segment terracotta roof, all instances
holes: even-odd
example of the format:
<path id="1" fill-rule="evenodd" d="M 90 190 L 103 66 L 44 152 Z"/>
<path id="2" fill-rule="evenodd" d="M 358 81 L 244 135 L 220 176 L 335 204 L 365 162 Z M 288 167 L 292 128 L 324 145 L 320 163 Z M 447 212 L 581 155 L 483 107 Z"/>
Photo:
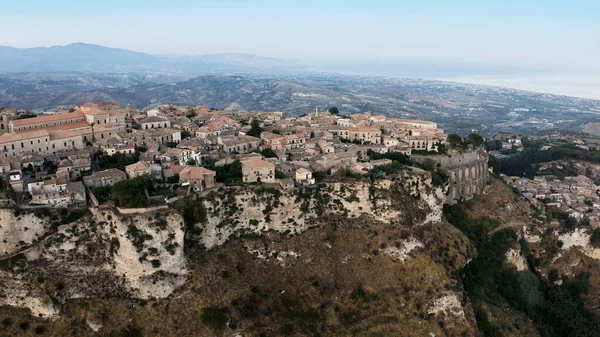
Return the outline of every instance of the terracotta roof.
<path id="1" fill-rule="evenodd" d="M 122 171 L 118 169 L 114 168 L 111 168 L 101 171 L 94 172 L 89 176 L 82 177 L 84 181 L 100 178 L 105 177 L 120 177 L 124 179 L 127 175 Z"/>
<path id="2" fill-rule="evenodd" d="M 364 132 L 379 132 L 380 134 L 381 130 L 380 129 L 372 127 L 357 127 L 352 129 L 351 130 L 351 131 Z"/>
<path id="3" fill-rule="evenodd" d="M 149 117 L 142 119 L 138 122 L 141 124 L 142 123 L 146 123 L 163 122 L 169 122 L 168 119 L 156 116 L 149 116 Z"/>
<path id="4" fill-rule="evenodd" d="M 126 166 L 125 167 L 126 170 L 135 171 L 144 171 L 148 170 L 149 166 L 146 162 L 140 161 Z"/>
<path id="5" fill-rule="evenodd" d="M 28 131 L 30 132 L 15 134 L 4 134 L 0 136 L 0 143 L 11 142 L 19 141 L 28 139 L 44 137 L 49 137 L 49 135 L 48 131 L 41 129 L 40 130 Z"/>
<path id="6" fill-rule="evenodd" d="M 56 184 L 57 185 L 62 185 L 67 183 L 66 179 L 63 177 L 57 177 L 59 178 L 54 178 L 47 180 L 44 181 L 44 185 Z"/>
<path id="7" fill-rule="evenodd" d="M 82 111 L 76 111 L 72 113 L 57 114 L 55 115 L 45 115 L 32 118 L 21 119 L 13 120 L 11 122 L 13 126 L 20 126 L 41 123 L 50 122 L 70 119 L 77 118 L 84 118 L 85 116 Z"/>
<path id="8" fill-rule="evenodd" d="M 81 121 L 81 122 L 70 123 L 66 124 L 61 124 L 47 127 L 43 127 L 44 130 L 48 131 L 63 130 L 79 129 L 88 128 L 91 130 L 90 123 L 89 123 L 85 121 Z M 21 133 L 31 132 L 31 128 L 30 130 L 16 130 L 15 132 L 16 134 Z M 42 129 L 42 128 L 38 128 L 38 129 Z"/>
<path id="9" fill-rule="evenodd" d="M 216 172 L 207 169 L 202 167 L 188 166 L 181 171 L 180 175 L 182 174 L 189 173 L 189 180 L 203 180 L 205 175 L 216 175 Z"/>
<path id="10" fill-rule="evenodd" d="M 274 168 L 274 164 L 270 162 L 262 160 L 256 159 L 249 159 L 251 160 L 246 160 L 242 161 L 242 166 L 248 168 L 263 168 L 265 167 Z"/>

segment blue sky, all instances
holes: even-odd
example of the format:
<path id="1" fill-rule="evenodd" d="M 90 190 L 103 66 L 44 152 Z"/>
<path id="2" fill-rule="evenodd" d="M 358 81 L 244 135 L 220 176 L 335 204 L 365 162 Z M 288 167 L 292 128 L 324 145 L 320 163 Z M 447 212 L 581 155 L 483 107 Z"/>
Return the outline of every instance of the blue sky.
<path id="1" fill-rule="evenodd" d="M 549 70 L 570 74 L 600 73 L 600 1 L 497 1 L 493 0 L 471 1 L 357 1 L 267 0 L 154 1 L 124 0 L 118 1 L 0 0 L 0 45 L 23 47 L 62 45 L 74 42 L 86 42 L 158 54 L 191 55 L 214 53 L 249 53 L 303 60 L 313 64 L 380 64 L 403 63 L 447 64 L 462 66 L 497 66 Z"/>

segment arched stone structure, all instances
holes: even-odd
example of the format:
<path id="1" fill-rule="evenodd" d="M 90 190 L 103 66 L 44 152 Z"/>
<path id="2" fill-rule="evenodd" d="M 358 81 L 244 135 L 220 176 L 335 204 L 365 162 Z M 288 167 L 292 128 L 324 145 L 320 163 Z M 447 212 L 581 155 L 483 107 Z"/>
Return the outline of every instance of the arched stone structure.
<path id="1" fill-rule="evenodd" d="M 448 177 L 448 182 L 445 203 L 449 204 L 453 204 L 462 199 L 467 200 L 482 192 L 487 182 L 489 176 L 488 171 L 488 156 L 486 152 L 482 150 L 476 150 L 474 151 L 454 151 L 448 155 L 425 156 L 414 155 L 410 158 L 421 163 L 427 159 L 431 159 L 443 169 L 444 169 Z"/>
<path id="2" fill-rule="evenodd" d="M 452 205 L 461 199 L 470 199 L 474 196 L 482 192 L 487 182 L 489 176 L 488 171 L 487 156 L 482 156 L 482 157 L 470 162 L 463 162 L 458 165 L 447 166 L 447 167 L 442 166 L 450 177 L 457 177 L 457 179 L 449 179 L 448 193 L 447 193 L 445 202 Z"/>

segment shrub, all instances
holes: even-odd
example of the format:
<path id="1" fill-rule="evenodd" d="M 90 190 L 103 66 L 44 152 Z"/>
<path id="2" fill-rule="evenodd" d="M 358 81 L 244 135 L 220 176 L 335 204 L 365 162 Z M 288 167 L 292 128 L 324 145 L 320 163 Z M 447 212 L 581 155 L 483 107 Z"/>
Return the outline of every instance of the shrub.
<path id="1" fill-rule="evenodd" d="M 131 326 L 128 327 L 123 329 L 122 329 L 119 334 L 120 337 L 141 337 L 142 335 L 141 329 L 137 327 Z"/>
<path id="2" fill-rule="evenodd" d="M 598 248 L 600 248 L 600 228 L 597 228 L 593 230 L 590 238 L 590 244 L 595 247 Z"/>
<path id="3" fill-rule="evenodd" d="M 229 310 L 225 307 L 210 306 L 202 309 L 201 318 L 202 322 L 207 325 L 216 330 L 221 330 L 225 328 L 228 321 L 228 316 Z"/>

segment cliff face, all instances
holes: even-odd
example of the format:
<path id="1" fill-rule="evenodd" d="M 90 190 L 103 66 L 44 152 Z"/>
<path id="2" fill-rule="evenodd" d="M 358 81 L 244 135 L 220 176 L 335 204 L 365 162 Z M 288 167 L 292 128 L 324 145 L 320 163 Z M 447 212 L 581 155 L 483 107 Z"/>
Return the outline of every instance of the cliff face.
<path id="1" fill-rule="evenodd" d="M 300 234 L 309 228 L 325 224 L 322 219 L 326 216 L 341 216 L 347 218 L 366 216 L 376 221 L 389 222 L 404 221 L 416 226 L 429 222 L 441 222 L 441 203 L 443 196 L 441 189 L 432 188 L 425 172 L 416 169 L 393 180 L 378 180 L 372 183 L 367 180 L 328 183 L 313 187 L 284 192 L 278 189 L 254 188 L 223 189 L 211 193 L 201 203 L 206 212 L 206 221 L 197 225 L 204 231 L 201 240 L 207 249 L 221 245 L 231 237 L 251 233 L 258 234 L 272 230 L 287 235 Z"/>
<path id="2" fill-rule="evenodd" d="M 187 201 L 187 208 L 148 214 L 122 215 L 111 209 L 94 210 L 77 221 L 61 226 L 41 243 L 25 253 L 3 262 L 0 274 L 0 304 L 28 308 L 35 316 L 53 317 L 51 321 L 29 318 L 26 312 L 0 306 L 0 316 L 10 316 L 13 321 L 34 320 L 52 334 L 77 330 L 80 335 L 92 335 L 94 331 L 110 335 L 138 329 L 146 336 L 249 335 L 287 336 L 294 335 L 394 335 L 477 336 L 473 311 L 464 295 L 460 281 L 453 276 L 473 254 L 473 247 L 461 233 L 442 219 L 443 190 L 431 187 L 429 173 L 415 169 L 372 182 L 367 179 L 332 181 L 308 188 L 286 191 L 258 187 L 228 188 L 215 191 L 200 199 Z"/>
<path id="3" fill-rule="evenodd" d="M 59 314 L 61 304 L 70 299 L 79 298 L 104 298 L 121 297 L 144 298 L 167 296 L 184 283 L 186 270 L 183 255 L 183 220 L 176 212 L 128 216 L 119 215 L 113 210 L 96 210 L 77 221 L 59 227 L 57 231 L 50 234 L 40 243 L 24 249 L 22 253 L 9 260 L 4 261 L 6 267 L 0 274 L 0 305 L 5 304 L 29 308 L 35 316 L 51 317 Z M 36 224 L 45 222 L 45 218 L 39 218 L 33 214 L 19 216 Z"/>
<path id="4" fill-rule="evenodd" d="M 42 236 L 49 228 L 50 224 L 48 220 L 38 217 L 32 213 L 17 214 L 11 209 L 0 209 L 0 258 L 11 255 L 19 250 L 19 248 L 28 246 Z"/>

